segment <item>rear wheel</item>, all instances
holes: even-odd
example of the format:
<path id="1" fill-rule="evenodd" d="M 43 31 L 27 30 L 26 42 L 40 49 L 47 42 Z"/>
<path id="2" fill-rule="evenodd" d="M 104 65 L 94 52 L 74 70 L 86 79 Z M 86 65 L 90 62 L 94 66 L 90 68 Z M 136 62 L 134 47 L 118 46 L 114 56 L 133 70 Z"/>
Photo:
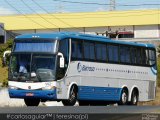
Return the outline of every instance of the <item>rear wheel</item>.
<path id="1" fill-rule="evenodd" d="M 121 95 L 120 102 L 119 100 L 118 105 L 126 105 L 128 101 L 128 94 L 127 90 L 123 89 Z"/>
<path id="2" fill-rule="evenodd" d="M 40 102 L 40 99 L 26 99 L 28 98 L 24 99 L 24 101 L 27 107 L 28 106 L 38 106 Z"/>
<path id="3" fill-rule="evenodd" d="M 130 104 L 133 105 L 137 105 L 138 103 L 138 92 L 134 90 L 132 93 L 131 97 L 131 101 Z"/>
<path id="4" fill-rule="evenodd" d="M 74 106 L 77 100 L 77 90 L 74 85 L 73 87 L 72 85 L 71 91 L 70 89 L 69 99 L 67 100 L 62 100 L 63 105 L 66 106 Z"/>

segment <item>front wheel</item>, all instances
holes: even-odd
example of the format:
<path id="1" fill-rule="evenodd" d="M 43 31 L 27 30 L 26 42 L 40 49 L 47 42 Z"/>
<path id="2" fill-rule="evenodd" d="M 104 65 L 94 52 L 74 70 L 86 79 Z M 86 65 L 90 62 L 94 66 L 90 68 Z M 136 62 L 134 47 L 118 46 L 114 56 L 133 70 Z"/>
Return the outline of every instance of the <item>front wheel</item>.
<path id="1" fill-rule="evenodd" d="M 66 106 L 74 106 L 77 100 L 77 91 L 75 87 L 76 86 L 73 86 L 70 91 L 69 98 L 68 100 L 62 100 L 63 105 Z"/>
<path id="2" fill-rule="evenodd" d="M 118 105 L 126 105 L 128 101 L 128 94 L 127 90 L 123 89 L 121 95 L 120 102 L 119 100 Z"/>
<path id="3" fill-rule="evenodd" d="M 24 99 L 24 101 L 27 107 L 28 106 L 38 106 L 40 102 L 40 99 Z"/>

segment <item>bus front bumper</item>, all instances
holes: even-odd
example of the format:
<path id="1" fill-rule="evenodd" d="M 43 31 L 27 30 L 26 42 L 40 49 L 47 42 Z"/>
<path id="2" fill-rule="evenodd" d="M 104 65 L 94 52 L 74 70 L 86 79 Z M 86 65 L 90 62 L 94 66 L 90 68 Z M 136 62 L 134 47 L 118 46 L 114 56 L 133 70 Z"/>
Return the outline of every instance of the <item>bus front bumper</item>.
<path id="1" fill-rule="evenodd" d="M 8 89 L 9 94 L 10 98 L 36 98 L 44 100 L 56 100 L 57 98 L 56 93 L 56 89 L 52 90 L 24 90 L 12 89 Z"/>

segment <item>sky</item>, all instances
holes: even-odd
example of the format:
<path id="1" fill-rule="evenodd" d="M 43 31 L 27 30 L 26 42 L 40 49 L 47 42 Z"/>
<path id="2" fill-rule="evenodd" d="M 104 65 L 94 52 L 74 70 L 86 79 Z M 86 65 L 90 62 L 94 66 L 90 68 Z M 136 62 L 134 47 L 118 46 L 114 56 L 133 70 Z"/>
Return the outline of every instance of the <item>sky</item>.
<path id="1" fill-rule="evenodd" d="M 21 14 L 31 14 L 50 13 L 59 13 L 78 12 L 89 12 L 104 11 L 108 11 L 109 9 L 110 0 L 0 0 L 0 15 L 4 15 Z M 160 0 L 116 0 L 116 10 L 127 10 L 146 9 L 160 9 Z"/>

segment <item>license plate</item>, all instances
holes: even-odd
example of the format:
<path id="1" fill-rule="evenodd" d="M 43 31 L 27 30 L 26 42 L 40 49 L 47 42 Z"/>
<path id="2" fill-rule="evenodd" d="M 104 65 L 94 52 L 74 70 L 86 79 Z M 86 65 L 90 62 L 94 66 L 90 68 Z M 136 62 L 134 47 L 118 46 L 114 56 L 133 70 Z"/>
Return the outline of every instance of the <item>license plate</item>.
<path id="1" fill-rule="evenodd" d="M 32 93 L 26 93 L 26 96 L 34 96 L 34 94 Z"/>

